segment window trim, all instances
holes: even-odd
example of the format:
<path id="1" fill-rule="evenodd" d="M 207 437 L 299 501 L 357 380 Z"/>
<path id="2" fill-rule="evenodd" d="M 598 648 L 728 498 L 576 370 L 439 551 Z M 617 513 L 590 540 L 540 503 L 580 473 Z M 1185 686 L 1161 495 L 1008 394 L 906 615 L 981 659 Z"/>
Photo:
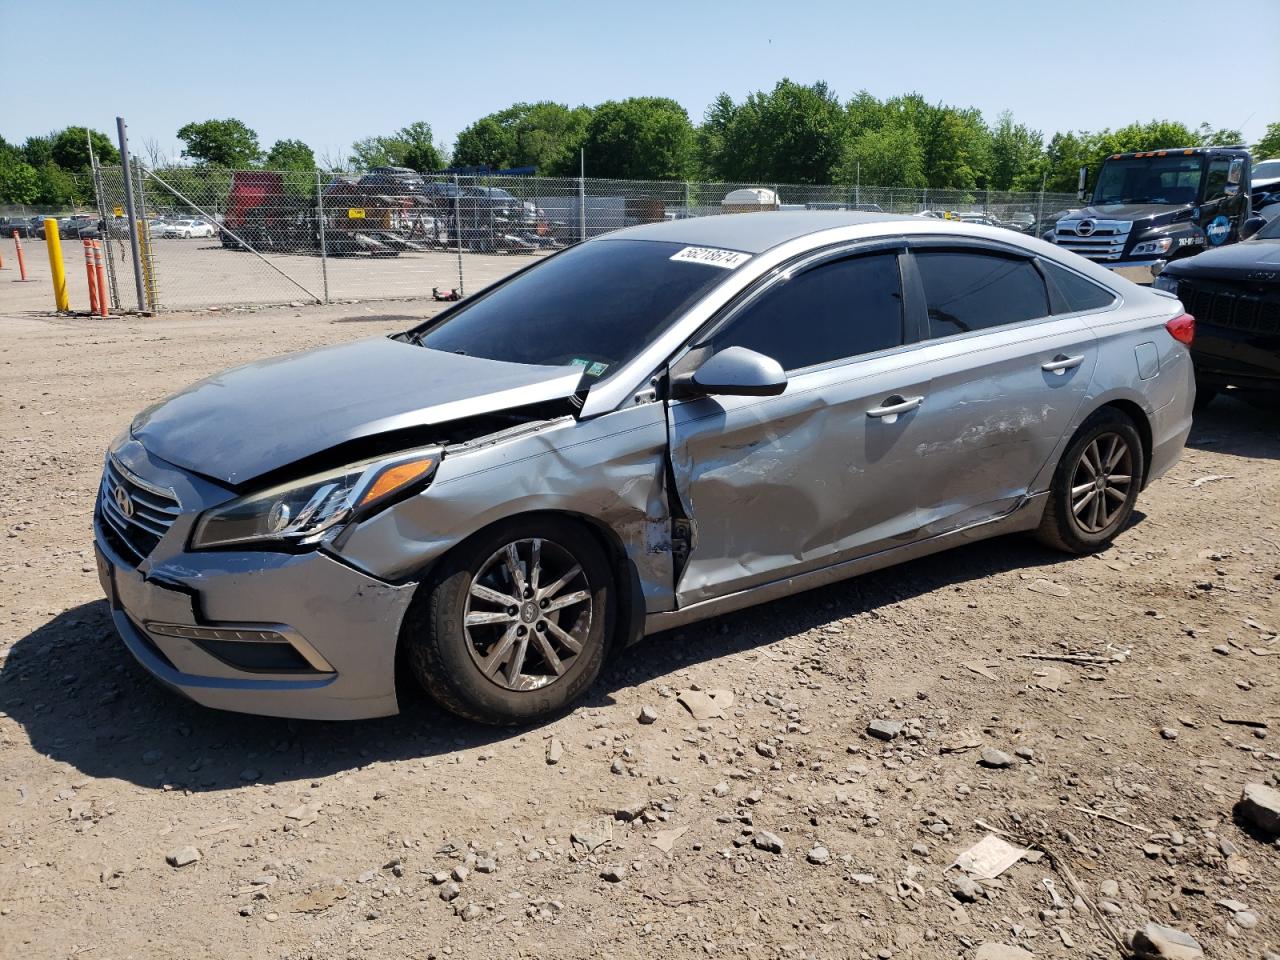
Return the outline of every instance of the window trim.
<path id="1" fill-rule="evenodd" d="M 907 253 L 907 238 L 902 235 L 864 240 L 845 241 L 805 252 L 774 267 L 742 291 L 694 332 L 668 362 L 668 368 L 674 376 L 690 371 L 684 368 L 704 361 L 706 342 L 731 324 L 757 300 L 776 285 L 798 272 L 804 272 L 834 261 L 887 252 L 896 252 L 903 297 L 903 343 L 895 347 L 785 370 L 789 378 L 903 350 L 914 345 L 915 324 L 909 314 L 905 262 L 909 260 Z"/>

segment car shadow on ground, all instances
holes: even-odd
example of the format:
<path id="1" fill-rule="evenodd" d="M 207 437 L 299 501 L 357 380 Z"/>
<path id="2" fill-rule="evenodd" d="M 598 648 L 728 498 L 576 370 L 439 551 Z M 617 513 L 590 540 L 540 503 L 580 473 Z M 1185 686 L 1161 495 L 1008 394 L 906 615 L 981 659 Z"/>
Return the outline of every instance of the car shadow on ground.
<path id="1" fill-rule="evenodd" d="M 1196 413 L 1188 444 L 1192 449 L 1238 457 L 1280 460 L 1280 398 L 1277 398 L 1275 408 L 1269 410 L 1254 406 L 1237 397 L 1227 394 L 1217 398 L 1205 409 Z"/>
<path id="2" fill-rule="evenodd" d="M 496 728 L 459 720 L 410 687 L 397 717 L 338 723 L 244 716 L 204 708 L 159 685 L 134 661 L 115 634 L 105 601 L 99 600 L 63 612 L 15 643 L 0 671 L 0 709 L 22 727 L 35 751 L 91 777 L 117 778 L 148 789 L 225 790 L 251 782 L 264 783 L 310 780 L 377 762 L 443 755 L 539 732 L 538 727 Z M 611 705 L 616 691 L 661 678 L 698 664 L 756 648 L 835 620 L 1004 571 L 1064 562 L 1067 558 L 1022 536 L 1006 536 L 966 546 L 653 637 L 611 659 L 586 699 L 585 708 Z"/>

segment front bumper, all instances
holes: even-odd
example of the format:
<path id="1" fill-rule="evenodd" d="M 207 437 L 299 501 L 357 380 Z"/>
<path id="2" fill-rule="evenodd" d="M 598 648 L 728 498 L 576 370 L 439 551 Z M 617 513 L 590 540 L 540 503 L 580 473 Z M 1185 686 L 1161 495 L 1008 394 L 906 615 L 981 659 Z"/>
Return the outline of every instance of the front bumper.
<path id="1" fill-rule="evenodd" d="M 116 629 L 130 652 L 156 679 L 200 704 L 218 709 L 280 717 L 328 720 L 368 718 L 396 714 L 395 655 L 400 626 L 416 585 L 384 584 L 318 551 L 297 555 L 250 551 L 181 552 L 157 558 L 137 570 L 111 546 L 97 517 L 95 521 L 95 544 L 99 574 Z M 282 669 L 279 663 L 246 669 L 242 659 L 217 655 L 229 647 L 200 639 L 215 630 L 223 637 L 237 628 L 256 627 L 288 640 L 297 655 Z"/>

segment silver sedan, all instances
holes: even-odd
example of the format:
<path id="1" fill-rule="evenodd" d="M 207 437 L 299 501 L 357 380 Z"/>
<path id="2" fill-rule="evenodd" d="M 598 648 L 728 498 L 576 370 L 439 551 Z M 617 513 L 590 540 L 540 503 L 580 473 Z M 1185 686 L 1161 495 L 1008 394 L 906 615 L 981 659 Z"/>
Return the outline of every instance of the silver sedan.
<path id="1" fill-rule="evenodd" d="M 484 722 L 521 723 L 554 714 L 584 694 L 610 651 L 659 631 L 965 543 L 1022 530 L 1073 554 L 1099 550 L 1125 529 L 1141 489 L 1176 462 L 1191 426 L 1193 321 L 1172 296 L 1136 286 L 1060 248 L 998 228 L 867 213 L 778 212 L 685 220 L 621 230 L 548 257 L 404 333 L 254 363 L 210 378 L 140 414 L 109 450 L 94 520 L 100 573 L 118 631 L 130 652 L 163 683 L 210 707 L 289 717 L 358 718 L 395 713 L 398 661 L 449 710 Z"/>

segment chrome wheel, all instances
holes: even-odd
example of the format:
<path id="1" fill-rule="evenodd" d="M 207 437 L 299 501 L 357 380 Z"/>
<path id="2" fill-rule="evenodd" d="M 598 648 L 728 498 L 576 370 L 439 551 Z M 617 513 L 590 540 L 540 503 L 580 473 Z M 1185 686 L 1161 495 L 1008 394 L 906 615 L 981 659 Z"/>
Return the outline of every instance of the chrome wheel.
<path id="1" fill-rule="evenodd" d="M 1072 476 L 1070 498 L 1072 512 L 1076 524 L 1087 533 L 1098 534 L 1110 527 L 1123 511 L 1133 489 L 1133 454 L 1127 440 L 1119 434 L 1107 432 L 1096 437 L 1083 449 Z"/>
<path id="2" fill-rule="evenodd" d="M 485 677 L 507 690 L 532 691 L 555 682 L 570 670 L 590 635 L 592 616 L 592 593 L 581 564 L 564 548 L 549 540 L 533 538 L 514 541 L 492 554 L 470 581 L 463 619 L 469 654 Z"/>

